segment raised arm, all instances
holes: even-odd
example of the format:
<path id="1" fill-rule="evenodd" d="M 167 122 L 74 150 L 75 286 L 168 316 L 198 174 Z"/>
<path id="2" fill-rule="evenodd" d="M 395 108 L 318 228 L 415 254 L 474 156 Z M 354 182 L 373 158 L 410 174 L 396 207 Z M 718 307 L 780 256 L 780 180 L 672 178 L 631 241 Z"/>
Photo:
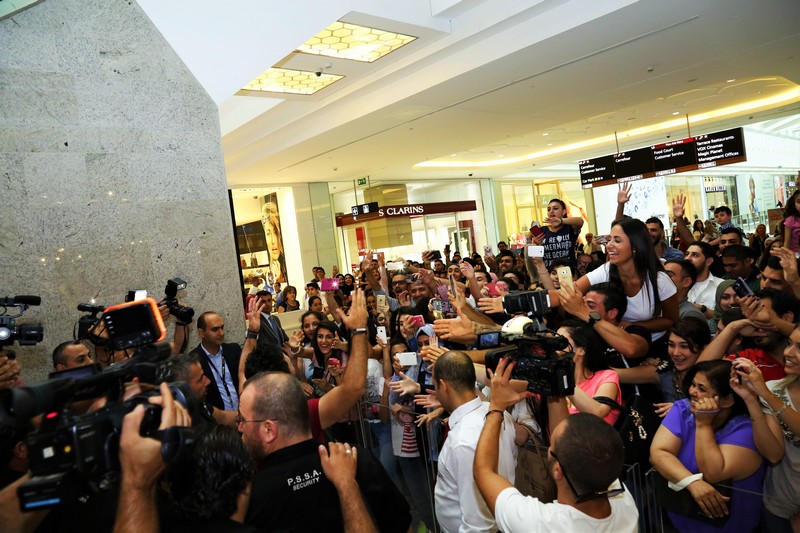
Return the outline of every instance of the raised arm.
<path id="1" fill-rule="evenodd" d="M 351 305 L 349 312 L 346 316 L 341 309 L 337 310 L 342 323 L 351 330 L 350 355 L 347 370 L 344 375 L 342 384 L 334 388 L 319 400 L 319 413 L 322 429 L 329 427 L 344 417 L 364 394 L 366 386 L 367 362 L 371 348 L 369 344 L 366 330 L 367 322 L 366 298 L 360 289 L 355 289 L 353 293 Z"/>
<path id="2" fill-rule="evenodd" d="M 258 333 L 260 332 L 261 312 L 265 304 L 254 298 L 248 301 L 246 317 L 247 319 L 247 329 L 248 335 L 243 346 L 238 369 L 239 383 L 240 390 L 238 391 L 241 395 L 241 390 L 246 380 L 245 375 L 245 369 L 247 360 L 256 347 Z"/>
<path id="3" fill-rule="evenodd" d="M 323 445 L 318 446 L 324 476 L 333 484 L 339 497 L 345 533 L 377 533 L 377 529 L 369 513 L 356 478 L 358 449 L 347 444 L 331 442 L 327 451 Z"/>
<path id="4" fill-rule="evenodd" d="M 690 244 L 696 241 L 690 228 L 686 225 L 685 218 L 685 212 L 686 196 L 681 192 L 673 202 L 673 215 L 674 221 L 677 226 L 680 237 L 683 242 Z"/>
<path id="5" fill-rule="evenodd" d="M 619 185 L 619 189 L 617 195 L 617 207 L 614 220 L 621 220 L 624 216 L 624 207 L 627 202 L 631 196 L 631 189 L 632 185 L 630 181 Z"/>

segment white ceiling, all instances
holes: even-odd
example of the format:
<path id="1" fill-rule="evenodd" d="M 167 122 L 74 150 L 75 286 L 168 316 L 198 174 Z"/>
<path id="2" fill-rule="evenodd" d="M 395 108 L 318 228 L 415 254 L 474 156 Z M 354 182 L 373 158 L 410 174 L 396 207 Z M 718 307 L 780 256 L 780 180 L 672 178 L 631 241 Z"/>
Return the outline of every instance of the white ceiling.
<path id="1" fill-rule="evenodd" d="M 503 176 L 617 151 L 613 141 L 497 167 L 479 167 L 478 163 L 555 149 L 619 132 L 620 149 L 645 146 L 670 136 L 687 137 L 686 124 L 627 139 L 621 132 L 709 111 L 781 94 L 800 85 L 800 3 L 796 0 L 538 0 L 405 0 L 401 2 L 373 2 L 366 0 L 267 2 L 244 0 L 225 6 L 224 16 L 203 10 L 205 2 L 138 0 L 142 6 L 220 107 L 224 154 L 231 187 L 314 181 L 348 181 L 367 174 L 374 179 L 430 179 Z M 337 19 L 419 36 L 412 44 L 369 65 L 291 53 L 295 47 Z M 314 96 L 269 97 L 235 96 L 239 88 L 267 68 L 280 62 L 284 67 L 314 69 L 331 62 L 329 72 L 347 76 Z M 766 131 L 797 132 L 798 120 L 783 118 L 800 114 L 800 94 L 790 101 L 691 125 L 691 135 L 767 120 Z M 456 169 L 415 168 L 419 162 L 465 162 Z"/>

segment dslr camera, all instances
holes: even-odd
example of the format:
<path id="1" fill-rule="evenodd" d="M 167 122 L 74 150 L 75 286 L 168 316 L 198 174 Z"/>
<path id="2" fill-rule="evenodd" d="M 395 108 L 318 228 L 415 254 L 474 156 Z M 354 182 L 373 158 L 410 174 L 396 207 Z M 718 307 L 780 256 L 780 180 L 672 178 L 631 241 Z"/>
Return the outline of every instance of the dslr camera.
<path id="1" fill-rule="evenodd" d="M 41 305 L 41 297 L 37 296 L 15 296 L 0 298 L 0 308 L 2 308 L 2 314 L 0 314 L 0 346 L 12 345 L 16 340 L 20 345 L 35 345 L 43 340 L 43 326 L 40 324 L 25 324 L 17 325 L 16 321 L 31 305 L 36 306 Z M 10 314 L 12 308 L 17 308 L 16 314 Z"/>
<path id="2" fill-rule="evenodd" d="M 564 337 L 546 329 L 540 318 L 550 309 L 546 291 L 525 291 L 507 294 L 504 298 L 504 307 L 510 314 L 511 310 L 534 317 L 518 316 L 503 324 L 500 336 L 509 345 L 486 352 L 485 367 L 494 371 L 501 358 L 508 357 L 517 364 L 512 373 L 512 378 L 528 381 L 528 391 L 545 396 L 565 396 L 573 394 L 575 385 L 573 353 L 568 351 L 570 347 L 569 341 Z M 556 352 L 568 352 L 561 355 Z"/>

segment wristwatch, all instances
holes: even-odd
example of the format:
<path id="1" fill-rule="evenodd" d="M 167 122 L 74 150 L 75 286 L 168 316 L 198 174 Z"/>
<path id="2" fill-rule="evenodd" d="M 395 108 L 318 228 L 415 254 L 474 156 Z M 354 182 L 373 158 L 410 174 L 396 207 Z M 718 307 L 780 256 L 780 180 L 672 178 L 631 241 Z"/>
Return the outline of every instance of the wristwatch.
<path id="1" fill-rule="evenodd" d="M 701 305 L 700 310 L 704 315 L 706 313 L 708 309 L 707 306 L 703 305 Z"/>
<path id="2" fill-rule="evenodd" d="M 593 311 L 589 313 L 589 318 L 586 323 L 590 326 L 594 326 L 593 325 L 601 320 L 601 316 L 599 312 L 595 311 Z"/>
<path id="3" fill-rule="evenodd" d="M 246 332 L 246 339 L 256 339 L 258 338 L 258 334 L 257 332 L 253 332 L 248 329 Z"/>
<path id="4" fill-rule="evenodd" d="M 357 329 L 352 330 L 350 334 L 351 336 L 352 337 L 359 334 L 367 334 L 367 329 L 365 328 L 355 328 Z"/>

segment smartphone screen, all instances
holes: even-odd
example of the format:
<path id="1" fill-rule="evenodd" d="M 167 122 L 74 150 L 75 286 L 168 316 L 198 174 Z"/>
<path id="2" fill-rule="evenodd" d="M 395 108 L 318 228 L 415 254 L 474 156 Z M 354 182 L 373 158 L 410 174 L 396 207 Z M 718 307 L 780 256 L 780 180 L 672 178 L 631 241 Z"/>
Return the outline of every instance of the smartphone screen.
<path id="1" fill-rule="evenodd" d="M 478 349 L 489 349 L 498 347 L 500 344 L 500 332 L 489 332 L 487 333 L 483 333 L 478 336 Z"/>
<path id="2" fill-rule="evenodd" d="M 401 352 L 396 355 L 398 362 L 401 366 L 413 366 L 417 365 L 417 354 L 414 352 Z"/>
<path id="3" fill-rule="evenodd" d="M 380 310 L 381 309 L 386 307 L 386 296 L 381 294 L 377 295 L 376 296 L 376 300 L 377 306 Z"/>
<path id="4" fill-rule="evenodd" d="M 455 282 L 452 275 L 449 276 L 450 292 L 455 296 L 456 294 Z"/>
<path id="5" fill-rule="evenodd" d="M 441 300 L 446 302 L 450 300 L 449 299 L 448 289 L 447 285 L 441 285 L 437 286 L 437 291 L 441 299 Z"/>
<path id="6" fill-rule="evenodd" d="M 743 298 L 754 295 L 754 293 L 751 288 L 747 284 L 743 278 L 738 277 L 734 283 L 733 288 L 735 293 L 739 298 Z"/>
<path id="7" fill-rule="evenodd" d="M 487 256 L 493 255 L 493 249 L 491 245 L 488 245 L 484 247 L 484 255 Z"/>
<path id="8" fill-rule="evenodd" d="M 384 344 L 388 342 L 387 337 L 386 327 L 384 326 L 377 326 L 376 329 L 376 335 Z"/>
<path id="9" fill-rule="evenodd" d="M 562 287 L 567 286 L 573 289 L 573 280 L 571 271 L 570 267 L 566 266 L 558 267 L 557 272 L 559 282 Z"/>
<path id="10" fill-rule="evenodd" d="M 430 251 L 430 258 L 433 262 L 433 260 L 441 259 L 442 256 L 440 251 L 438 250 L 432 250 L 434 251 Z"/>
<path id="11" fill-rule="evenodd" d="M 323 291 L 335 291 L 339 289 L 340 280 L 337 276 L 336 278 L 328 278 L 321 280 L 320 289 Z"/>

